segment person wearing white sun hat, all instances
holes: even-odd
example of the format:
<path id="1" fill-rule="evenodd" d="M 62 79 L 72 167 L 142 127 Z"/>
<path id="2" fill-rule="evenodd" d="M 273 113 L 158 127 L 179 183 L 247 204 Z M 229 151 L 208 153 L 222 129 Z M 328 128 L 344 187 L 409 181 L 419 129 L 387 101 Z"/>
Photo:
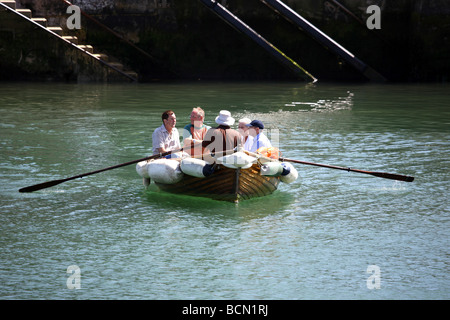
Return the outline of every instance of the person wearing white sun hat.
<path id="1" fill-rule="evenodd" d="M 230 127 L 235 123 L 235 119 L 232 117 L 230 112 L 226 110 L 221 110 L 219 114 L 215 119 L 215 122 L 219 125 L 218 127 L 209 129 L 206 134 L 202 143 L 202 145 L 205 149 L 204 159 L 209 162 L 213 162 L 214 160 L 209 153 L 215 153 L 222 156 L 228 154 L 232 154 L 234 147 L 241 146 L 242 142 L 242 138 L 239 132 Z M 227 151 L 224 153 L 222 152 Z"/>

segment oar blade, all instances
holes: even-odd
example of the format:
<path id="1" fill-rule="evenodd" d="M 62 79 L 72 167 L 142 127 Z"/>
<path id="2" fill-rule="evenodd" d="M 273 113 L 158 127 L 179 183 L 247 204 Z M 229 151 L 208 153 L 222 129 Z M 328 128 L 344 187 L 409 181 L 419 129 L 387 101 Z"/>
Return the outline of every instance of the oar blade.
<path id="1" fill-rule="evenodd" d="M 397 174 L 381 172 L 367 172 L 372 175 L 383 178 L 401 181 L 408 182 L 412 182 L 414 181 L 414 177 L 410 176 L 406 176 Z"/>
<path id="2" fill-rule="evenodd" d="M 63 179 L 61 180 L 57 180 L 49 181 L 42 183 L 26 187 L 19 189 L 19 192 L 24 193 L 28 193 L 40 190 L 47 188 L 52 187 L 61 183 L 67 181 L 67 179 Z"/>

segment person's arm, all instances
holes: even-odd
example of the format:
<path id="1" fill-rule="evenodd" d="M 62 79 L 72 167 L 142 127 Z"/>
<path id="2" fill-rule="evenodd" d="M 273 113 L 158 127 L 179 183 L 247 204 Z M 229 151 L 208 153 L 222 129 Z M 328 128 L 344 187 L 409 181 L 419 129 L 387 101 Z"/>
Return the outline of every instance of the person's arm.
<path id="1" fill-rule="evenodd" d="M 156 148 L 156 154 L 161 154 L 167 152 L 167 150 L 163 147 L 159 147 L 161 148 Z"/>

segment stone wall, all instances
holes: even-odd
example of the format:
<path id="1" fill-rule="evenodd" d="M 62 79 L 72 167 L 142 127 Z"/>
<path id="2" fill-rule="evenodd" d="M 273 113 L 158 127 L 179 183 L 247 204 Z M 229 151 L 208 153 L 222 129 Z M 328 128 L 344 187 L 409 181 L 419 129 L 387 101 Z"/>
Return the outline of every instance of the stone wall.
<path id="1" fill-rule="evenodd" d="M 112 68 L 61 37 L 57 36 L 44 27 L 11 11 L 0 10 L 0 80 L 29 80 L 52 81 L 87 82 L 130 82 L 130 77 Z"/>
<path id="2" fill-rule="evenodd" d="M 263 50 L 246 37 L 238 33 L 197 0 L 71 0 L 84 11 L 81 30 L 71 31 L 84 41 L 127 63 L 139 73 L 144 80 L 168 78 L 199 79 L 292 79 L 292 74 L 276 62 Z M 349 0 L 330 1 L 303 0 L 285 0 L 286 3 L 343 46 L 392 81 L 447 81 L 450 73 L 450 2 L 443 0 Z M 320 80 L 363 80 L 360 74 L 314 41 L 307 35 L 272 11 L 259 0 L 221 0 L 227 8 Z M 31 8 L 34 16 L 45 16 L 53 23 L 65 28 L 67 4 L 60 0 L 17 0 L 18 7 Z M 381 30 L 370 30 L 364 25 L 369 15 L 364 11 L 371 3 L 381 7 Z M 86 17 L 93 17 L 122 37 L 122 40 L 103 27 Z M 349 14 L 339 7 L 338 2 L 354 14 Z M 141 51 L 128 44 L 135 44 Z"/>

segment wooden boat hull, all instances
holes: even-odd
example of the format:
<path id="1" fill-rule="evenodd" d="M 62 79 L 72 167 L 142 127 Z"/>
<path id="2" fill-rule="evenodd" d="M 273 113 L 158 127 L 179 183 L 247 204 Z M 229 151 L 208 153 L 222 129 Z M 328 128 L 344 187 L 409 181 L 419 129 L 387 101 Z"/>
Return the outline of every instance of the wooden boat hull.
<path id="1" fill-rule="evenodd" d="M 231 169 L 221 165 L 217 166 L 215 171 L 211 176 L 203 178 L 198 178 L 185 174 L 180 182 L 173 184 L 165 184 L 154 182 L 161 190 L 172 193 L 211 198 L 217 200 L 236 202 L 253 198 L 265 196 L 270 194 L 277 190 L 280 181 L 279 177 L 260 176 L 260 167 L 255 163 L 253 166 L 247 169 Z"/>

